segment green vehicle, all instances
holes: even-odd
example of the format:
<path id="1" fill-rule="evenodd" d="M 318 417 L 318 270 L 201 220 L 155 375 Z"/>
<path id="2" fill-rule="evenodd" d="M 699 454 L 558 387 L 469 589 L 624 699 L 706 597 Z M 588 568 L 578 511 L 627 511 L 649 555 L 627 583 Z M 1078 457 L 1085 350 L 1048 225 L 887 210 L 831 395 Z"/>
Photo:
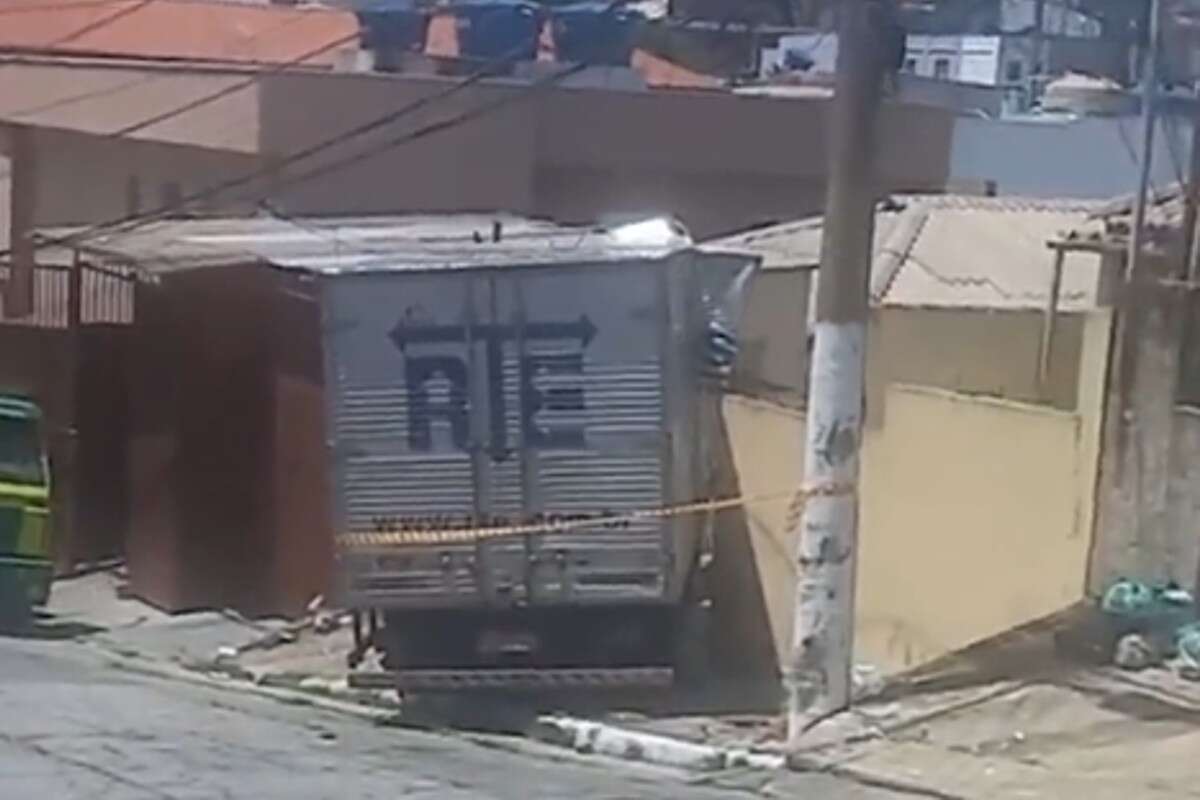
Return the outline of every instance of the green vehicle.
<path id="1" fill-rule="evenodd" d="M 49 523 L 50 477 L 41 429 L 42 417 L 40 407 L 26 398 L 9 394 L 0 394 L 0 628 L 19 628 L 28 623 L 34 606 L 44 604 L 48 597 L 52 575 L 51 541 Z"/>

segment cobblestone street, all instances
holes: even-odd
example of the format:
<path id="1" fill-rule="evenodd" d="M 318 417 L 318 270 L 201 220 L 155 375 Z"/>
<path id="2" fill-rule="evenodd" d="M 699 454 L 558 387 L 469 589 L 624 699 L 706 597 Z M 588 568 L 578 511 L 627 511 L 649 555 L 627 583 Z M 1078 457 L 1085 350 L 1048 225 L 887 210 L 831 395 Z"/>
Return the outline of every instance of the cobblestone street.
<path id="1" fill-rule="evenodd" d="M 145 676 L 118 667 L 84 642 L 0 638 L 0 700 L 4 721 L 0 737 L 0 797 L 10 800 L 32 799 L 185 800 L 205 798 L 303 799 L 438 798 L 442 800 L 566 798 L 589 800 L 605 798 L 712 798 L 793 795 L 803 786 L 823 797 L 883 797 L 856 786 L 820 776 L 698 776 L 570 753 L 519 739 L 432 733 L 382 727 L 331 712 Z"/>

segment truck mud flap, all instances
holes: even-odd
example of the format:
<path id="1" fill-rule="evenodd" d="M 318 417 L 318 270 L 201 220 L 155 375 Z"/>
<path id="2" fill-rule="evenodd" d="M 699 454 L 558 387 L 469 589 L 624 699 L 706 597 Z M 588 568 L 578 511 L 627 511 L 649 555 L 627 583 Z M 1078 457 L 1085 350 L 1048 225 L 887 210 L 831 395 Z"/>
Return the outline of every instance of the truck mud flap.
<path id="1" fill-rule="evenodd" d="M 537 690 L 608 688 L 669 687 L 675 678 L 671 667 L 634 667 L 629 668 L 487 669 L 422 669 L 369 673 L 352 673 L 349 677 L 350 687 L 360 689 L 397 689 L 404 691 Z"/>

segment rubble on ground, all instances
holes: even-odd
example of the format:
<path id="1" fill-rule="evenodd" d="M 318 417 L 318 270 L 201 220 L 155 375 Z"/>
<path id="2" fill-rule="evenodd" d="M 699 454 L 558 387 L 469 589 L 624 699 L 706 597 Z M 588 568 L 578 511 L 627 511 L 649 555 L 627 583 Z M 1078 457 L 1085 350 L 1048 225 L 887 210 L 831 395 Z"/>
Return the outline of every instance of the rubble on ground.
<path id="1" fill-rule="evenodd" d="M 1137 581 L 1122 579 L 1114 582 L 1102 597 L 1099 607 L 1115 641 L 1111 658 L 1116 666 L 1133 671 L 1162 666 L 1171 667 L 1179 676 L 1192 680 L 1200 679 L 1200 611 L 1192 594 L 1171 583 L 1156 586 Z"/>

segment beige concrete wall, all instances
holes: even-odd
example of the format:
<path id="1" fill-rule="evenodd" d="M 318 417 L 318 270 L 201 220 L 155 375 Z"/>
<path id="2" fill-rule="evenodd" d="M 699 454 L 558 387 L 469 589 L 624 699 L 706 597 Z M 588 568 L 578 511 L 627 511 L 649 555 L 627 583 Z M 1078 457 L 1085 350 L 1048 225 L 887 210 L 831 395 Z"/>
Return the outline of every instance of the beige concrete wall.
<path id="1" fill-rule="evenodd" d="M 1038 386 L 1037 371 L 1043 314 L 1039 311 L 995 311 L 964 309 L 882 308 L 872 313 L 871 338 L 873 388 L 877 391 L 886 383 L 907 383 L 1030 402 L 1045 402 L 1056 408 L 1067 410 L 1076 408 L 1078 375 L 1083 336 L 1083 315 L 1062 313 L 1057 319 L 1051 350 L 1049 381 L 1044 391 Z"/>
<path id="2" fill-rule="evenodd" d="M 1111 314 L 1100 310 L 1078 318 L 1077 408 L 1072 411 L 927 387 L 900 384 L 875 377 L 886 412 L 878 425 L 869 427 L 864 441 L 857 645 L 860 658 L 892 672 L 910 668 L 1064 608 L 1083 597 L 1093 534 L 1097 470 Z M 802 484 L 803 413 L 759 399 L 731 395 L 724 407 L 741 492 L 750 496 L 777 493 Z M 778 654 L 789 650 L 794 580 L 785 500 L 754 503 L 744 510 L 745 525 L 759 573 L 768 622 Z M 955 372 L 946 364 L 942 376 Z"/>
<path id="3" fill-rule="evenodd" d="M 977 309 L 905 308 L 873 309 L 870 320 L 868 424 L 882 424 L 886 409 L 882 391 L 889 383 L 906 383 L 1048 405 L 1063 410 L 1075 409 L 1079 402 L 1080 368 L 1087 315 L 1060 314 L 1051 346 L 1049 376 L 1045 387 L 1039 386 L 1037 370 L 1043 313 L 1036 311 L 989 311 Z M 787 271 L 764 271 L 757 276 L 749 293 L 742 335 L 743 346 L 737 367 L 739 392 L 771 399 L 783 399 L 773 388 L 784 387 L 793 391 L 806 385 L 807 306 L 797 298 L 808 297 L 811 274 Z"/>

